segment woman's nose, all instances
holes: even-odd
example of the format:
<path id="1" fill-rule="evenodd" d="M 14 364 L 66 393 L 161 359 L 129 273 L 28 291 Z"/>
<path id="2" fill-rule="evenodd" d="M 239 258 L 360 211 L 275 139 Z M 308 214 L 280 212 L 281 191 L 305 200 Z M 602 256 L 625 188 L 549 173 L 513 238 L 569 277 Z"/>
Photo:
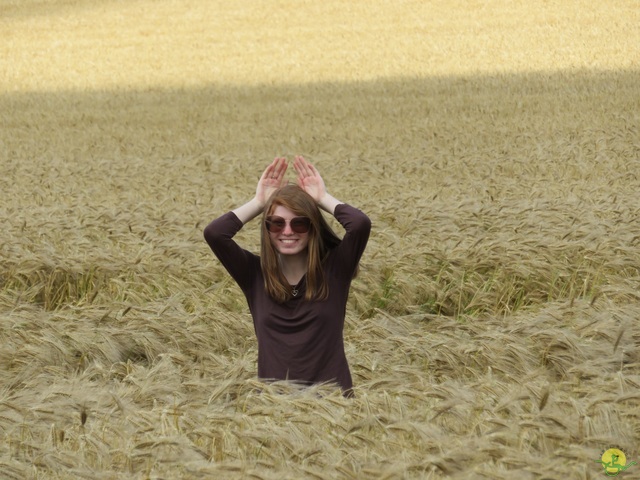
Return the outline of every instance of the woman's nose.
<path id="1" fill-rule="evenodd" d="M 289 222 L 286 222 L 283 230 L 283 234 L 286 235 L 291 235 L 294 233 Z"/>

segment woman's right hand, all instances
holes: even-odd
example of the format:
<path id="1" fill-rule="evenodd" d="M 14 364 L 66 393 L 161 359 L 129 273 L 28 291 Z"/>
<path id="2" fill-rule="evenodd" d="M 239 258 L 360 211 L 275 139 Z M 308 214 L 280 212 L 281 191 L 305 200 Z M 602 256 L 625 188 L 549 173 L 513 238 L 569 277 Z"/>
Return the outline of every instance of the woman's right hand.
<path id="1" fill-rule="evenodd" d="M 264 171 L 257 185 L 255 198 L 262 207 L 264 206 L 271 195 L 278 189 L 286 184 L 284 178 L 288 165 L 286 158 L 280 157 L 276 157 L 270 165 Z"/>

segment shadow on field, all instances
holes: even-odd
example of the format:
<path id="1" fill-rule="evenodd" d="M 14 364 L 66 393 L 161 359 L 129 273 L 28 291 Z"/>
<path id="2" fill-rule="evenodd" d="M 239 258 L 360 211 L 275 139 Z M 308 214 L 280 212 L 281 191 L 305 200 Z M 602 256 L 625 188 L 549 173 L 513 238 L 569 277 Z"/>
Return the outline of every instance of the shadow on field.
<path id="1" fill-rule="evenodd" d="M 353 159 L 379 163 L 390 160 L 426 164 L 457 161 L 465 155 L 489 152 L 495 156 L 535 150 L 541 143 L 599 132 L 608 132 L 627 142 L 626 148 L 638 148 L 640 85 L 638 71 L 604 72 L 581 71 L 521 75 L 379 80 L 372 82 L 248 87 L 218 86 L 180 90 L 61 92 L 37 92 L 0 95 L 1 134 L 4 163 L 35 156 L 46 162 L 48 151 L 71 161 L 87 162 L 96 156 L 145 155 L 151 166 L 155 159 L 168 156 L 179 158 L 184 155 L 211 160 L 221 157 L 249 161 L 252 169 L 276 154 L 300 152 L 312 156 L 324 155 L 338 162 Z M 342 179 L 347 172 L 342 171 L 336 177 Z"/>
<path id="2" fill-rule="evenodd" d="M 238 160 L 255 175 L 256 169 L 276 154 L 302 153 L 314 157 L 326 157 L 339 165 L 359 160 L 358 166 L 383 178 L 404 179 L 393 172 L 393 165 L 410 163 L 418 174 L 431 165 L 451 163 L 486 156 L 517 160 L 519 155 L 534 161 L 541 146 L 558 147 L 575 138 L 600 132 L 620 140 L 619 147 L 637 151 L 640 122 L 640 84 L 638 71 L 604 72 L 581 71 L 522 75 L 379 80 L 374 82 L 246 87 L 218 86 L 180 90 L 61 92 L 37 92 L 0 95 L 2 156 L 4 165 L 27 158 L 45 162 L 52 156 L 71 162 L 90 162 L 97 157 L 118 158 L 144 156 L 151 169 L 157 159 L 172 157 L 179 163 L 185 156 L 202 160 L 204 165 L 222 159 Z M 358 189 L 361 183 L 368 194 L 368 179 L 343 169 L 334 175 Z M 597 155 L 595 150 L 580 152 L 588 160 Z M 577 152 L 564 152 L 566 160 Z"/>
<path id="3" fill-rule="evenodd" d="M 202 223 L 248 197 L 263 167 L 275 155 L 305 154 L 318 165 L 333 194 L 366 210 L 374 221 L 374 234 L 365 259 L 372 277 L 362 277 L 376 293 L 364 302 L 383 308 L 396 304 L 432 305 L 440 301 L 427 291 L 402 294 L 403 287 L 423 281 L 424 257 L 439 249 L 441 257 L 430 263 L 430 277 L 451 266 L 451 250 L 460 246 L 482 250 L 497 232 L 527 232 L 521 226 L 495 222 L 497 217 L 526 215 L 537 208 L 532 195 L 549 207 L 563 197 L 558 224 L 576 224 L 569 216 L 591 208 L 568 198 L 605 200 L 616 193 L 616 202 L 631 201 L 640 187 L 637 175 L 640 159 L 640 84 L 638 71 L 597 72 L 579 71 L 490 76 L 392 79 L 358 83 L 325 83 L 304 85 L 216 86 L 178 90 L 32 92 L 0 95 L 0 160 L 3 172 L 0 182 L 4 195 L 17 203 L 5 203 L 7 220 L 15 224 L 2 243 L 39 240 L 38 231 L 31 240 L 24 232 L 24 226 L 46 222 L 53 231 L 80 208 L 94 209 L 97 216 L 110 206 L 117 212 L 143 211 L 142 225 L 124 226 L 116 243 L 92 245 L 95 250 L 110 248 L 134 260 L 146 227 L 163 241 L 183 235 L 174 228 L 183 224 L 190 242 L 199 242 L 198 265 L 212 263 L 200 237 Z M 470 272 L 480 278 L 468 301 L 502 274 L 494 266 Z M 571 277 L 576 269 L 551 265 L 549 271 Z M 529 229 L 539 229 L 546 218 L 529 218 Z M 187 263 L 194 255 L 188 248 L 166 247 L 180 250 Z M 158 223 L 166 224 L 169 211 L 174 229 L 158 230 Z M 565 241 L 570 232 L 559 229 L 560 237 L 542 242 Z M 600 243 L 576 249 L 576 258 L 589 248 L 595 251 Z M 529 202 L 512 211 L 506 209 L 524 198 Z M 478 210 L 485 202 L 495 202 L 493 210 Z M 450 282 L 463 282 L 469 272 L 464 272 Z M 127 236 L 138 235 L 128 248 Z M 438 305 L 426 310 L 444 313 Z M 405 275 L 404 284 L 396 282 L 399 274 Z M 515 299 L 528 292 L 511 292 Z M 477 228 L 464 230 L 475 221 Z M 511 264 L 523 263 L 515 256 Z"/>

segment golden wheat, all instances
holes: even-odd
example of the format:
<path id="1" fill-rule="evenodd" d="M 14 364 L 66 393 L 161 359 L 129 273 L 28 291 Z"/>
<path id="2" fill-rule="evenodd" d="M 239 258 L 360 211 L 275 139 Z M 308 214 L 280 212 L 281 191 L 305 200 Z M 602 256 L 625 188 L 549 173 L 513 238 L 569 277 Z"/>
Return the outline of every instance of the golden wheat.
<path id="1" fill-rule="evenodd" d="M 0 210 L 0 477 L 22 479 L 112 478 L 401 479 L 598 478 L 602 450 L 615 445 L 637 460 L 640 419 L 640 327 L 640 209 L 636 200 L 640 185 L 640 11 L 633 0 L 547 2 L 387 1 L 161 1 L 0 1 L 0 183 L 4 195 Z M 262 168 L 276 155 L 304 154 L 316 164 L 334 195 L 367 211 L 375 226 L 349 301 L 345 343 L 356 386 L 356 399 L 345 399 L 329 384 L 305 389 L 283 382 L 264 384 L 255 379 L 257 346 L 244 297 L 201 239 L 205 223 L 249 198 Z M 245 247 L 258 251 L 258 228 L 251 223 L 237 237 Z M 640 467 L 631 466 L 624 478 L 640 478 Z"/>

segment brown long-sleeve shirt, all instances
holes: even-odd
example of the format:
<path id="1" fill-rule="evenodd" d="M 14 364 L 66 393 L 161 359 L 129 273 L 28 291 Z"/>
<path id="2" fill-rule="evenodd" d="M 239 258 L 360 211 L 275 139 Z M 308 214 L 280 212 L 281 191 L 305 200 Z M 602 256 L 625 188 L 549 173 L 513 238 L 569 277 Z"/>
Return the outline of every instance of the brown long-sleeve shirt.
<path id="1" fill-rule="evenodd" d="M 352 387 L 352 380 L 344 350 L 343 335 L 346 307 L 351 281 L 368 240 L 371 227 L 370 219 L 361 211 L 347 204 L 339 204 L 335 209 L 334 215 L 346 231 L 341 243 L 330 252 L 323 265 L 329 288 L 329 297 L 323 301 L 309 301 L 304 299 L 306 285 L 303 277 L 297 296 L 282 304 L 276 302 L 266 293 L 259 257 L 239 246 L 232 238 L 244 226 L 233 212 L 229 212 L 211 222 L 204 230 L 205 239 L 214 253 L 241 288 L 247 300 L 253 319 L 258 345 L 258 377 L 267 380 L 289 380 L 311 384 L 335 381 L 347 393 Z"/>

